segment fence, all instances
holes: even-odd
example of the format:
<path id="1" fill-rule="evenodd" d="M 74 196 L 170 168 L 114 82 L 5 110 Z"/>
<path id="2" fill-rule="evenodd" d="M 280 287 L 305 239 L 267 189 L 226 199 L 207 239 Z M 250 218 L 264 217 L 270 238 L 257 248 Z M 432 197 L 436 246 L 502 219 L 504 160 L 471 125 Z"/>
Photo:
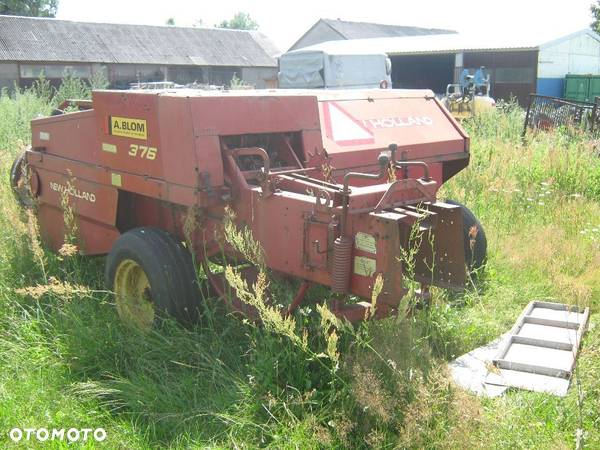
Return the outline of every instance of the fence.
<path id="1" fill-rule="evenodd" d="M 522 134 L 524 138 L 528 129 L 549 129 L 560 126 L 577 126 L 593 133 L 600 131 L 600 97 L 596 97 L 594 103 L 582 102 L 547 96 L 531 94 L 529 100 Z"/>

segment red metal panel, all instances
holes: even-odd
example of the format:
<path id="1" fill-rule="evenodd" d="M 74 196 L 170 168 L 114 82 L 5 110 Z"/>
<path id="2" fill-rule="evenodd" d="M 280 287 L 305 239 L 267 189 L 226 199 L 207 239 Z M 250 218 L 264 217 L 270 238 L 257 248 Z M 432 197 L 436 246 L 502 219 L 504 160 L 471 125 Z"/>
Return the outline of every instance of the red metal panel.
<path id="1" fill-rule="evenodd" d="M 76 214 L 109 225 L 115 225 L 118 194 L 117 189 L 68 176 L 41 168 L 36 168 L 40 183 L 38 201 L 60 208 L 63 194 L 68 198 L 68 203 L 73 209 Z"/>
<path id="2" fill-rule="evenodd" d="M 38 119 L 34 119 L 31 124 L 32 128 L 32 148 L 45 148 L 46 153 L 90 163 L 97 163 L 99 159 L 100 148 L 98 146 L 98 131 L 94 111 L 91 110 Z"/>
<path id="3" fill-rule="evenodd" d="M 126 173 L 116 169 L 112 170 L 103 167 L 86 164 L 34 151 L 28 151 L 28 163 L 33 167 L 40 167 L 57 173 L 61 173 L 65 176 L 93 182 L 103 185 L 109 186 L 159 199 L 170 201 L 176 204 L 206 206 L 221 203 L 221 191 L 215 191 L 212 196 L 205 192 L 198 192 L 195 188 L 167 183 L 162 180 Z M 115 184 L 113 176 L 117 176 L 120 186 Z"/>
<path id="4" fill-rule="evenodd" d="M 418 160 L 449 153 L 466 152 L 464 132 L 453 123 L 448 120 L 439 104 L 432 99 L 418 98 L 405 99 L 371 99 L 343 100 L 332 102 L 321 102 L 321 124 L 324 131 L 324 143 L 333 166 L 339 169 L 363 166 L 367 162 L 371 164 L 376 163 L 378 153 L 387 148 L 390 143 L 396 143 L 398 147 L 398 159 Z"/>
<path id="5" fill-rule="evenodd" d="M 114 227 L 103 225 L 93 221 L 87 220 L 79 215 L 78 219 L 80 251 L 84 254 L 89 255 L 100 255 L 107 254 L 110 250 L 115 240 L 120 236 L 120 232 Z"/>
<path id="6" fill-rule="evenodd" d="M 223 164 L 221 152 L 219 135 L 206 135 L 198 134 L 197 126 L 198 122 L 194 120 L 195 133 L 194 150 L 198 163 L 198 170 L 194 175 L 194 179 L 197 185 L 202 189 L 208 188 L 207 183 L 213 188 L 224 185 L 224 179 Z"/>
<path id="7" fill-rule="evenodd" d="M 164 165 L 167 159 L 161 146 L 160 127 L 158 115 L 158 95 L 140 94 L 124 92 L 93 92 L 93 101 L 99 140 L 95 143 L 101 156 L 97 162 L 105 166 L 117 169 L 125 172 L 158 178 L 164 178 Z M 111 117 L 117 117 L 130 120 L 145 121 L 145 138 L 137 138 L 115 135 L 110 126 Z M 101 151 L 103 144 L 114 145 L 117 151 Z"/>
<path id="8" fill-rule="evenodd" d="M 375 279 L 379 274 L 383 277 L 384 287 L 377 300 L 382 303 L 397 306 L 400 299 L 403 295 L 404 291 L 402 283 L 403 272 L 400 251 L 401 240 L 398 221 L 400 216 L 396 214 L 388 214 L 383 213 L 378 215 L 366 215 L 354 216 L 349 223 L 351 234 L 355 240 L 353 252 L 353 260 L 351 271 L 350 288 L 351 292 L 363 298 L 370 299 Z M 356 233 L 362 233 L 370 239 L 374 246 L 361 244 L 356 238 Z M 372 268 L 372 273 L 368 274 Z"/>
<path id="9" fill-rule="evenodd" d="M 207 135 L 218 135 L 222 136 L 255 133 L 269 133 L 315 129 L 319 129 L 319 123 L 316 96 L 308 96 L 283 95 L 277 96 L 268 95 L 240 96 L 233 93 L 228 95 L 204 97 L 194 97 L 190 98 L 192 112 L 196 134 Z"/>
<path id="10" fill-rule="evenodd" d="M 261 243 L 267 259 L 267 265 L 275 270 L 305 279 L 328 285 L 330 284 L 330 274 L 324 270 L 311 270 L 305 267 L 303 262 L 304 252 L 304 222 L 303 217 L 313 211 L 314 199 L 306 195 L 287 193 L 277 193 L 267 198 L 261 196 L 259 187 L 243 192 L 239 200 L 233 206 L 240 223 L 249 226 L 252 231 L 254 239 Z M 322 220 L 326 222 L 329 218 L 325 215 Z M 321 260 L 315 255 L 311 260 Z"/>
<path id="11" fill-rule="evenodd" d="M 77 243 L 82 254 L 91 255 L 98 255 L 107 253 L 120 234 L 116 228 L 93 221 L 87 219 L 83 216 L 77 216 L 78 236 Z M 44 203 L 40 205 L 37 211 L 41 237 L 46 245 L 56 252 L 61 248 L 65 241 L 65 230 L 62 210 L 49 204 Z"/>
<path id="12" fill-rule="evenodd" d="M 393 183 L 366 186 L 362 187 L 352 187 L 352 194 L 349 198 L 349 212 L 352 214 L 358 211 L 362 211 L 376 206 L 382 201 L 380 209 L 387 208 L 404 204 L 413 204 L 426 201 L 431 201 L 435 199 L 435 194 L 439 187 L 437 183 L 433 181 L 426 182 L 413 179 L 401 179 Z"/>
<path id="13" fill-rule="evenodd" d="M 158 121 L 160 125 L 161 143 L 159 150 L 163 167 L 163 175 L 166 180 L 176 184 L 192 186 L 197 186 L 197 171 L 201 167 L 206 170 L 204 162 L 199 162 L 196 153 L 190 150 L 194 148 L 194 128 L 190 111 L 189 98 L 180 98 L 165 96 L 160 96 L 158 103 Z M 222 167 L 216 165 L 208 171 L 212 174 L 222 173 Z M 213 182 L 220 186 L 223 182 L 217 178 Z"/>
<path id="14" fill-rule="evenodd" d="M 324 223 L 330 222 L 331 213 L 314 213 L 315 198 L 306 195 L 287 193 L 277 193 L 268 197 L 261 196 L 259 189 L 255 188 L 242 194 L 240 202 L 233 205 L 239 222 L 251 228 L 254 239 L 260 242 L 266 256 L 267 265 L 274 270 L 289 274 L 304 279 L 327 285 L 331 285 L 331 272 L 325 268 L 325 258 L 319 253 L 330 247 L 333 242 L 327 242 L 325 228 L 316 233 L 311 228 L 309 236 L 305 236 L 304 217 L 313 215 L 314 219 Z M 386 281 L 385 290 L 382 300 L 391 304 L 397 299 L 402 291 L 402 271 L 397 259 L 399 252 L 399 228 L 396 214 L 391 229 L 389 221 L 373 218 L 367 214 L 349 216 L 348 222 L 351 236 L 358 232 L 364 232 L 374 237 L 376 244 L 375 254 L 366 253 L 359 248 L 353 255 L 353 264 L 356 256 L 373 260 L 374 272 L 368 276 L 362 275 L 351 266 L 351 293 L 364 298 L 370 298 L 373 283 L 377 273 L 382 273 Z M 319 245 L 315 244 L 314 240 L 319 240 Z M 306 260 L 313 264 L 305 265 Z"/>

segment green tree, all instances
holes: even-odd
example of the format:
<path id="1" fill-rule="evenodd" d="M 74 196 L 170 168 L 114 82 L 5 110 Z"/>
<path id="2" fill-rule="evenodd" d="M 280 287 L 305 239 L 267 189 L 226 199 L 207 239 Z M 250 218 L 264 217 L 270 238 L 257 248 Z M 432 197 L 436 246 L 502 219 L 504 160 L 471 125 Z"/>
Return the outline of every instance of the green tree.
<path id="1" fill-rule="evenodd" d="M 167 19 L 166 24 L 166 25 L 173 26 L 175 25 L 175 19 L 172 17 L 171 17 Z"/>
<path id="2" fill-rule="evenodd" d="M 55 17 L 58 6 L 58 0 L 0 0 L 0 15 L 12 15 L 36 17 Z"/>
<path id="3" fill-rule="evenodd" d="M 216 25 L 219 28 L 223 28 L 245 30 L 254 30 L 258 29 L 258 23 L 250 17 L 249 13 L 241 12 L 237 12 L 231 20 L 223 20 L 220 24 Z"/>
<path id="4" fill-rule="evenodd" d="M 591 28 L 596 32 L 600 33 L 600 0 L 597 0 L 596 4 L 592 4 L 590 8 L 592 15 L 594 19 L 592 23 L 591 24 Z"/>

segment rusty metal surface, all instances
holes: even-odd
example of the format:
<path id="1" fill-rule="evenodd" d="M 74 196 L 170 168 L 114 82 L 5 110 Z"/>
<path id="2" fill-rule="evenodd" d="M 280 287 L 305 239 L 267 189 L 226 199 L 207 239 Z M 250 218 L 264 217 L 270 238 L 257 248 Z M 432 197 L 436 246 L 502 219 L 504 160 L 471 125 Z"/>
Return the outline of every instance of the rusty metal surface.
<path id="1" fill-rule="evenodd" d="M 423 208 L 436 214 L 436 223 L 434 227 L 423 233 L 418 252 L 415 256 L 415 271 L 414 278 L 423 283 L 451 289 L 463 289 L 466 281 L 466 267 L 463 238 L 463 221 L 460 207 L 440 202 L 425 204 Z"/>
<path id="2" fill-rule="evenodd" d="M 355 285 L 364 281 L 364 274 L 357 273 L 357 258 L 370 259 L 375 259 L 375 275 L 381 274 L 383 281 L 383 287 L 377 299 L 377 303 L 387 305 L 393 309 L 397 307 L 406 290 L 402 282 L 404 275 L 404 270 L 401 257 L 402 238 L 399 225 L 400 215 L 387 212 L 371 213 L 363 219 L 364 224 L 357 221 L 356 225 L 353 229 L 355 237 L 355 256 L 354 279 Z M 368 236 L 372 236 L 376 244 L 371 248 L 360 240 Z M 371 290 L 374 282 L 372 276 L 369 281 Z"/>
<path id="3" fill-rule="evenodd" d="M 408 178 L 410 179 L 399 179 L 387 184 L 361 187 L 353 187 L 348 209 L 350 214 L 356 214 L 380 210 L 408 204 L 415 204 L 423 202 L 434 201 L 439 184 L 434 181 L 425 181 L 418 179 Z"/>

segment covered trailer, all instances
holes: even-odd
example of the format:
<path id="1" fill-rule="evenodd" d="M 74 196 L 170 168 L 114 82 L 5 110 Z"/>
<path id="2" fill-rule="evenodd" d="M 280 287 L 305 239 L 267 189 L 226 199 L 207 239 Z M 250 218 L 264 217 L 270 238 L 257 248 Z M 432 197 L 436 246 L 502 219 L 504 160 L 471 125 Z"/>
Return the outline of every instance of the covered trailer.
<path id="1" fill-rule="evenodd" d="M 391 63 L 385 53 L 359 53 L 341 52 L 331 53 L 324 50 L 301 49 L 284 53 L 279 60 L 278 82 L 280 88 L 287 88 L 305 89 L 309 88 L 324 89 L 363 89 L 383 87 L 391 88 Z"/>

